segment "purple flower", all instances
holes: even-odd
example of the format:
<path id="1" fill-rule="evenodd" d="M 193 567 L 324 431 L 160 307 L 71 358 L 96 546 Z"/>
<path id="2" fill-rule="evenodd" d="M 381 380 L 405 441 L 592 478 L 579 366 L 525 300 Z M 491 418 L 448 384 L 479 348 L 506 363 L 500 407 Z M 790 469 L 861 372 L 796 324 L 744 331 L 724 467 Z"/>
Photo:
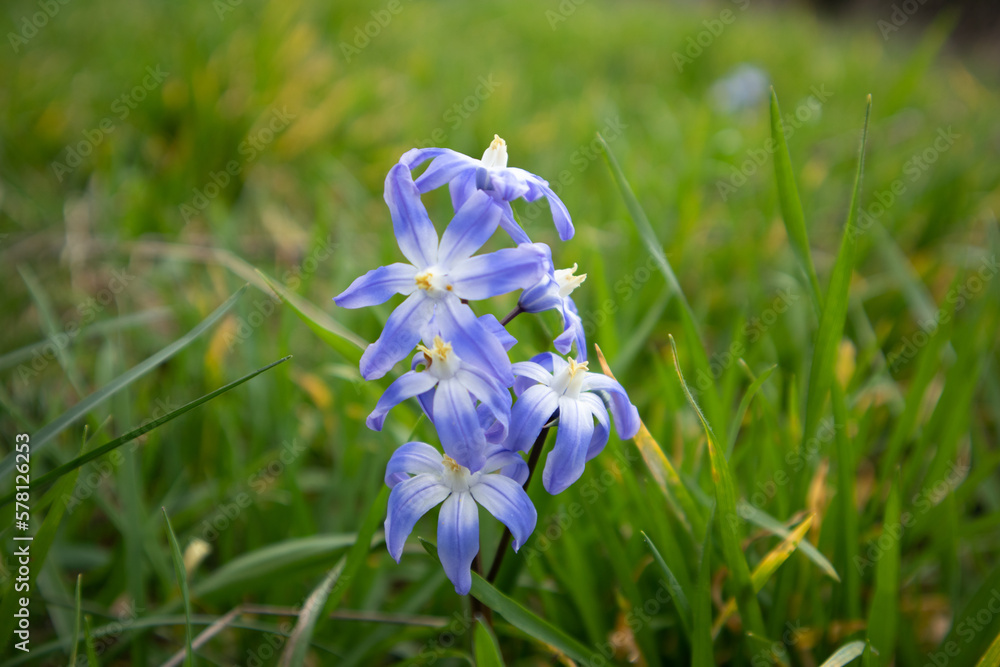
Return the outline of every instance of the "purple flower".
<path id="1" fill-rule="evenodd" d="M 451 345 L 436 336 L 432 348 L 419 346 L 426 369 L 420 373 L 412 369 L 394 381 L 379 400 L 366 422 L 370 429 L 381 431 L 387 412 L 406 399 L 434 391 L 433 396 L 427 402 L 444 450 L 456 462 L 473 471 L 479 471 L 485 462 L 486 435 L 477 412 L 476 399 L 480 400 L 499 425 L 504 436 L 508 427 L 511 405 L 511 397 L 508 389 L 495 380 L 491 375 L 472 364 L 464 362 L 454 351 Z"/>
<path id="2" fill-rule="evenodd" d="M 583 325 L 574 302 L 569 295 L 587 278 L 586 274 L 576 276 L 577 264 L 568 269 L 555 270 L 551 257 L 551 250 L 546 244 L 536 243 L 535 245 L 543 249 L 547 258 L 546 273 L 537 284 L 523 291 L 518 301 L 518 306 L 523 312 L 536 313 L 548 310 L 559 310 L 563 317 L 564 330 L 554 341 L 555 348 L 562 354 L 568 354 L 574 341 L 577 346 L 577 362 L 587 361 L 586 339 Z"/>
<path id="3" fill-rule="evenodd" d="M 496 471 L 505 466 L 517 466 L 515 459 L 527 470 L 518 454 L 499 448 L 494 449 L 480 472 L 472 472 L 426 443 L 409 442 L 397 449 L 388 463 L 385 480 L 392 490 L 389 497 L 385 525 L 386 542 L 390 555 L 399 563 L 405 542 L 418 520 L 434 506 L 441 504 L 438 523 L 438 554 L 447 575 L 460 595 L 466 595 L 471 587 L 471 564 L 479 550 L 479 505 L 483 507 L 511 530 L 515 552 L 523 545 L 534 529 L 537 519 L 536 511 L 520 482 Z"/>
<path id="4" fill-rule="evenodd" d="M 412 149 L 403 155 L 399 162 L 411 170 L 428 160 L 433 161 L 415 181 L 419 192 L 425 193 L 448 183 L 456 212 L 476 191 L 484 191 L 490 194 L 503 214 L 500 225 L 517 244 L 530 243 L 530 239 L 514 218 L 510 202 L 521 197 L 530 203 L 542 197 L 547 198 L 555 225 L 561 240 L 569 240 L 575 233 L 567 208 L 544 179 L 522 169 L 507 167 L 507 150 L 505 141 L 497 135 L 479 160 L 445 148 Z"/>
<path id="5" fill-rule="evenodd" d="M 396 263 L 375 269 L 358 278 L 334 300 L 341 307 L 356 308 L 383 303 L 396 293 L 408 296 L 390 315 L 378 340 L 368 346 L 361 359 L 360 370 L 366 380 L 381 378 L 394 365 L 409 354 L 420 339 L 431 340 L 437 334 L 450 341 L 461 356 L 490 369 L 500 381 L 508 385 L 513 381 L 509 360 L 501 343 L 462 300 L 481 300 L 535 284 L 544 272 L 544 254 L 530 243 L 478 256 L 472 256 L 489 238 L 498 225 L 501 213 L 487 194 L 476 192 L 464 202 L 439 240 L 408 169 L 402 165 L 395 165 L 386 178 L 385 199 L 389 207 L 398 244 L 410 264 Z"/>
<path id="6" fill-rule="evenodd" d="M 589 372 L 587 363 L 578 363 L 571 358 L 565 360 L 551 353 L 543 353 L 530 361 L 513 364 L 513 371 L 517 378 L 514 388 L 518 397 L 512 409 L 509 433 L 503 446 L 515 451 L 525 451 L 530 448 L 546 422 L 558 411 L 559 418 L 555 446 L 548 455 L 543 473 L 543 484 L 549 493 L 558 494 L 567 488 L 582 475 L 586 462 L 598 454 L 608 441 L 611 426 L 606 401 L 614 418 L 617 432 L 622 439 L 633 438 L 638 431 L 640 422 L 637 410 L 631 403 L 623 387 L 616 381 L 602 374 Z"/>

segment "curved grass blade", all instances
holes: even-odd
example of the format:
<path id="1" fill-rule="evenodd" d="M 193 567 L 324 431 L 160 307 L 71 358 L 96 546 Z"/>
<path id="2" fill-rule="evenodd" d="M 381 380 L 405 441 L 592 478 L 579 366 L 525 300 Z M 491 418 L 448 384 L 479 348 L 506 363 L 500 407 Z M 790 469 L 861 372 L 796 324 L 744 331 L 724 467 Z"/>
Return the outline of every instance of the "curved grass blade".
<path id="1" fill-rule="evenodd" d="M 509 623 L 543 644 L 548 645 L 562 652 L 572 660 L 586 664 L 594 657 L 595 651 L 589 648 L 502 593 L 477 573 L 473 571 L 471 595 L 501 616 Z M 438 560 L 437 547 L 426 539 L 418 538 L 425 550 L 434 558 Z"/>
<path id="2" fill-rule="evenodd" d="M 280 300 L 288 304 L 299 318 L 322 340 L 347 359 L 355 363 L 359 362 L 362 354 L 367 345 L 362 339 L 338 323 L 334 319 L 311 303 L 282 286 L 257 269 L 256 273 Z"/>
<path id="3" fill-rule="evenodd" d="M 701 538 L 704 528 L 704 520 L 690 492 L 656 440 L 652 436 L 640 418 L 639 430 L 633 440 L 648 469 L 684 528 L 696 540 Z M 599 346 L 595 344 L 595 351 L 604 374 L 615 379 Z"/>
<path id="4" fill-rule="evenodd" d="M 654 558 L 666 576 L 672 600 L 680 618 L 682 626 L 688 638 L 692 640 L 692 611 L 687 597 L 672 571 L 670 569 L 652 540 L 644 531 L 640 531 L 645 542 L 649 548 Z"/>
<path id="5" fill-rule="evenodd" d="M 184 607 L 185 623 L 186 649 L 184 664 L 190 666 L 194 664 L 194 654 L 192 644 L 191 609 L 186 570 L 182 554 L 165 507 L 160 507 L 166 523 L 172 558 L 174 563 L 174 567 L 181 593 Z"/>
<path id="6" fill-rule="evenodd" d="M 810 515 L 787 537 L 766 555 L 752 572 L 751 577 L 754 591 L 759 592 L 775 572 L 798 547 L 812 525 L 814 516 Z M 736 599 L 729 599 L 719 614 L 712 628 L 712 637 L 717 637 L 724 623 L 736 610 Z"/>
<path id="7" fill-rule="evenodd" d="M 695 367 L 710 376 L 708 358 L 704 343 L 693 312 L 649 220 L 629 184 L 621 168 L 602 135 L 598 132 L 597 137 L 601 145 L 614 180 L 620 191 L 630 215 L 645 246 L 660 268 L 668 285 L 681 304 L 680 317 L 685 336 L 689 341 Z M 704 394 L 709 413 L 716 419 L 722 419 L 721 402 L 713 384 Z"/>
<path id="8" fill-rule="evenodd" d="M 729 458 L 733 451 L 740 427 L 751 402 L 763 384 L 771 375 L 777 366 L 777 364 L 772 365 L 764 370 L 759 376 L 754 377 L 748 366 L 740 358 L 740 362 L 752 379 L 751 384 L 745 393 L 738 407 L 735 418 L 733 422 L 733 427 L 729 434 L 729 439 L 726 450 L 726 457 Z"/>
<path id="9" fill-rule="evenodd" d="M 844 645 L 840 648 L 819 666 L 822 667 L 843 667 L 853 661 L 864 653 L 866 646 L 866 642 L 858 640 Z"/>
<path id="10" fill-rule="evenodd" d="M 732 577 L 738 607 L 746 629 L 760 636 L 765 636 L 762 613 L 754 590 L 748 565 L 741 546 L 741 539 L 736 529 L 743 523 L 737 513 L 735 484 L 727 462 L 709 423 L 695 401 L 681 371 L 676 345 L 672 336 L 668 336 L 671 346 L 676 371 L 686 397 L 701 422 L 707 438 L 713 480 L 715 484 L 717 507 L 723 552 Z"/>
<path id="11" fill-rule="evenodd" d="M 504 667 L 504 663 L 499 645 L 496 637 L 492 631 L 482 618 L 477 618 L 474 634 L 474 654 L 477 667 Z"/>
<path id="12" fill-rule="evenodd" d="M 341 558 L 334 567 L 308 597 L 302 607 L 298 619 L 279 662 L 280 667 L 302 667 L 305 663 L 311 640 L 317 621 L 324 608 L 327 598 L 344 571 L 347 557 Z M 355 545 L 361 541 L 356 539 Z"/>
<path id="13" fill-rule="evenodd" d="M 780 111 L 776 94 L 772 86 L 770 98 L 770 120 L 772 140 L 775 144 L 773 156 L 779 201 L 785 227 L 793 249 L 806 274 L 811 290 L 817 312 L 821 310 L 822 299 L 819 283 L 811 255 L 806 227 L 801 203 L 797 189 L 786 140 L 782 126 Z"/>
<path id="14" fill-rule="evenodd" d="M 769 514 L 748 503 L 740 505 L 740 512 L 746 520 L 786 540 L 792 533 L 786 526 Z M 835 581 L 840 582 L 841 578 L 835 568 L 830 562 L 812 543 L 807 540 L 799 541 L 798 549 L 827 575 Z"/>
<path id="15" fill-rule="evenodd" d="M 247 289 L 249 285 L 244 285 L 200 323 L 186 334 L 119 376 L 75 405 L 39 431 L 32 440 L 32 453 L 37 454 L 49 444 L 54 437 L 106 400 L 174 355 L 192 342 L 213 325 L 234 306 Z M 5 478 L 14 468 L 14 453 L 12 453 L 0 463 L 0 479 Z"/>
<path id="16" fill-rule="evenodd" d="M 84 619 L 85 647 L 88 663 L 88 667 L 100 667 L 100 663 L 97 657 L 91 629 L 91 618 L 88 614 Z"/>
<path id="17" fill-rule="evenodd" d="M 77 469 L 88 462 L 166 423 L 232 389 L 262 373 L 290 359 L 289 355 L 250 373 L 165 415 L 133 430 L 105 444 L 77 457 L 66 463 L 59 466 L 31 482 L 31 488 L 47 483 Z M 14 497 L 13 491 L 0 499 L 0 507 L 10 503 Z"/>
<path id="18" fill-rule="evenodd" d="M 849 300 L 849 288 L 854 265 L 858 238 L 864 231 L 856 225 L 859 205 L 866 144 L 871 108 L 871 98 L 869 94 L 860 145 L 858 164 L 847 219 L 823 307 L 814 347 L 807 390 L 805 423 L 802 433 L 802 442 L 807 443 L 816 433 L 833 377 L 838 350 L 843 332 Z"/>

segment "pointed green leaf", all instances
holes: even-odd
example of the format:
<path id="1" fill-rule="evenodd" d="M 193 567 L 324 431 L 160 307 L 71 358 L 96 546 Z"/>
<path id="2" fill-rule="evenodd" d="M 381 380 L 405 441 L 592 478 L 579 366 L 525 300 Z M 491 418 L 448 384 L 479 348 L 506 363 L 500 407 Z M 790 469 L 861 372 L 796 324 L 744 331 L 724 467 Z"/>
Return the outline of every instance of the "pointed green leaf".
<path id="1" fill-rule="evenodd" d="M 498 641 L 492 630 L 482 618 L 477 618 L 474 634 L 474 649 L 475 659 L 477 667 L 504 667 L 504 662 Z"/>
<path id="2" fill-rule="evenodd" d="M 820 667 L 843 667 L 853 661 L 864 653 L 866 646 L 866 642 L 858 640 L 844 645 L 828 658 Z"/>
<path id="3" fill-rule="evenodd" d="M 900 539 L 902 527 L 900 523 L 901 504 L 899 475 L 898 471 L 890 491 L 882 524 L 882 535 L 889 537 L 889 544 L 885 547 L 879 542 L 879 557 L 876 565 L 875 588 L 868 616 L 868 639 L 879 655 L 875 662 L 882 665 L 889 665 L 896 646 L 900 576 Z"/>
<path id="4" fill-rule="evenodd" d="M 347 560 L 346 556 L 341 558 L 308 597 L 300 610 L 298 620 L 286 645 L 279 663 L 280 667 L 302 667 L 305 662 L 316 623 L 325 606 L 328 596 L 342 574 Z"/>
<path id="5" fill-rule="evenodd" d="M 692 636 L 692 611 L 687 597 L 672 571 L 670 569 L 652 540 L 645 532 L 641 532 L 643 538 L 660 568 L 664 572 L 672 600 L 677 611 L 683 628 L 689 640 Z"/>
<path id="6" fill-rule="evenodd" d="M 160 507 L 165 520 L 175 572 L 179 584 L 184 608 L 185 622 L 185 634 L 186 648 L 184 664 L 189 666 L 194 664 L 194 652 L 192 646 L 193 634 L 191 624 L 191 609 L 186 570 L 182 553 L 165 507 Z"/>

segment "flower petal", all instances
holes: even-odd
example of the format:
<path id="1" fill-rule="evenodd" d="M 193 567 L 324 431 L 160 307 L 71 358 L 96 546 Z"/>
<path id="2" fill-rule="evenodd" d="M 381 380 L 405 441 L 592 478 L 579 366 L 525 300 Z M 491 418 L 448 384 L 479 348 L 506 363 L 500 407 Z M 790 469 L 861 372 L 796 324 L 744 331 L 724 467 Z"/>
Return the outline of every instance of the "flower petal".
<path id="1" fill-rule="evenodd" d="M 562 354 L 568 354 L 574 341 L 577 347 L 576 361 L 582 362 L 587 360 L 587 347 L 584 327 L 575 305 L 571 298 L 567 297 L 563 299 L 562 310 L 564 325 L 564 332 L 554 340 L 554 347 Z"/>
<path id="2" fill-rule="evenodd" d="M 526 492 L 516 481 L 502 475 L 488 474 L 482 476 L 477 484 L 473 485 L 470 490 L 473 499 L 509 529 L 513 538 L 513 546 L 515 553 L 522 546 L 534 530 L 537 520 L 537 512 Z"/>
<path id="3" fill-rule="evenodd" d="M 500 342 L 504 349 L 509 351 L 517 342 L 517 339 L 513 337 L 499 321 L 494 314 L 485 314 L 477 318 L 487 331 L 489 331 Z"/>
<path id="4" fill-rule="evenodd" d="M 543 485 L 549 493 L 555 495 L 563 491 L 580 478 L 585 468 L 586 455 L 595 430 L 591 410 L 576 400 L 564 397 L 559 399 L 559 421 L 555 446 L 548 456 L 543 473 Z"/>
<path id="5" fill-rule="evenodd" d="M 580 397 L 580 401 L 588 407 L 597 421 L 587 452 L 586 461 L 591 460 L 601 452 L 608 442 L 610 430 L 610 418 L 606 407 L 601 399 L 593 393 L 581 393 Z"/>
<path id="6" fill-rule="evenodd" d="M 442 505 L 439 516 L 438 531 L 438 554 L 445 572 L 455 587 L 455 591 L 460 595 L 466 595 L 471 587 L 471 564 L 479 550 L 479 524 L 478 507 L 470 493 L 453 493 Z"/>
<path id="7" fill-rule="evenodd" d="M 451 490 L 440 482 L 436 476 L 428 474 L 421 474 L 397 484 L 393 487 L 388 500 L 386 521 L 384 525 L 388 552 L 399 563 L 405 542 L 416 523 L 426 512 L 447 498 L 451 494 Z"/>
<path id="8" fill-rule="evenodd" d="M 503 213 L 499 224 L 502 229 L 509 234 L 511 238 L 516 244 L 531 243 L 531 240 L 523 229 L 514 218 L 513 210 L 509 202 L 505 201 L 497 201 Z"/>
<path id="9" fill-rule="evenodd" d="M 437 380 L 431 373 L 410 371 L 405 373 L 394 381 L 380 398 L 375 408 L 365 421 L 369 428 L 376 431 L 381 431 L 387 412 L 405 400 L 429 391 L 436 385 Z"/>
<path id="10" fill-rule="evenodd" d="M 422 442 L 412 441 L 400 446 L 392 455 L 387 465 L 385 476 L 386 484 L 392 488 L 397 484 L 390 482 L 390 478 L 397 479 L 400 474 L 405 479 L 409 479 L 409 475 L 429 474 L 438 476 L 444 472 L 441 453 L 431 445 Z"/>
<path id="11" fill-rule="evenodd" d="M 616 431 L 622 440 L 633 438 L 639 430 L 640 420 L 637 409 L 631 402 L 624 388 L 615 380 L 602 374 L 588 372 L 584 384 L 584 391 L 597 391 L 606 392 L 610 397 L 610 409 L 615 422 Z"/>
<path id="12" fill-rule="evenodd" d="M 498 471 L 503 475 L 512 479 L 522 486 L 526 483 L 530 472 L 526 461 L 518 452 L 512 451 L 499 446 L 488 448 L 486 461 L 481 471 L 484 475 Z"/>
<path id="13" fill-rule="evenodd" d="M 433 315 L 434 309 L 434 302 L 426 297 L 424 291 L 417 291 L 410 295 L 391 313 L 379 338 L 367 347 L 360 361 L 360 371 L 365 380 L 371 380 L 380 378 L 399 361 L 411 353 L 421 337 L 421 331 Z"/>
<path id="14" fill-rule="evenodd" d="M 505 448 L 515 451 L 528 451 L 540 433 L 543 427 L 551 418 L 559 405 L 559 400 L 555 393 L 548 387 L 543 385 L 534 385 L 523 392 L 514 404 L 511 413 L 511 424 L 507 440 L 503 443 Z"/>
<path id="15" fill-rule="evenodd" d="M 455 295 L 468 300 L 481 300 L 531 286 L 539 280 L 545 271 L 544 254 L 532 244 L 522 244 L 516 248 L 507 248 L 491 253 L 472 257 L 456 264 L 449 271 Z"/>
<path id="16" fill-rule="evenodd" d="M 538 383 L 548 386 L 554 379 L 552 373 L 547 370 L 540 364 L 534 361 L 528 361 L 524 362 L 517 362 L 512 365 L 512 371 L 517 378 L 526 378 Z"/>
<path id="17" fill-rule="evenodd" d="M 442 338 L 451 342 L 456 352 L 464 363 L 475 364 L 488 371 L 503 385 L 510 386 L 513 382 L 509 358 L 506 351 L 498 339 L 490 334 L 468 306 L 455 297 L 440 301 L 435 316 L 435 327 Z"/>
<path id="18" fill-rule="evenodd" d="M 390 170 L 385 182 L 384 198 L 390 210 L 395 235 L 399 246 L 405 257 L 418 269 L 426 268 L 436 263 L 437 257 L 438 239 L 436 231 L 421 200 L 409 170 L 405 165 L 397 164 Z"/>
<path id="19" fill-rule="evenodd" d="M 443 234 L 438 252 L 438 264 L 443 267 L 451 267 L 457 263 L 467 259 L 484 245 L 496 229 L 502 212 L 484 192 L 475 192 L 456 213 Z"/>
<path id="20" fill-rule="evenodd" d="M 485 434 L 479 422 L 474 399 L 470 396 L 469 392 L 457 378 L 451 378 L 440 382 L 436 388 L 433 403 L 434 423 L 446 453 L 458 463 L 473 472 L 478 471 L 486 460 L 483 451 L 486 447 Z"/>
<path id="21" fill-rule="evenodd" d="M 449 149 L 438 149 L 441 151 L 435 155 L 432 162 L 428 167 L 414 182 L 420 193 L 426 193 L 450 182 L 466 172 L 472 173 L 476 169 L 478 161 L 471 157 Z"/>
<path id="22" fill-rule="evenodd" d="M 370 271 L 356 279 L 352 283 L 344 292 L 333 298 L 337 305 L 346 308 L 358 308 L 381 304 L 395 294 L 411 294 L 416 288 L 415 278 L 417 270 L 412 265 L 401 263 L 394 263 Z"/>
<path id="23" fill-rule="evenodd" d="M 456 375 L 456 379 L 474 396 L 486 406 L 500 425 L 502 434 L 500 440 L 505 438 L 509 423 L 512 402 L 508 388 L 499 385 L 494 379 L 476 368 L 470 367 L 460 369 Z"/>

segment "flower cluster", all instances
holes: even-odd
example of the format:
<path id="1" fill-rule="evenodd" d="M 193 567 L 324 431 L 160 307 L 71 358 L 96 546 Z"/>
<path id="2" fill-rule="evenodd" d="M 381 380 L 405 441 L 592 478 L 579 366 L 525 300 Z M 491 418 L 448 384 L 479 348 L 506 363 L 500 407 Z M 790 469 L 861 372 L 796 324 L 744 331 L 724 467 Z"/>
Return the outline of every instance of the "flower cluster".
<path id="1" fill-rule="evenodd" d="M 549 246 L 532 242 L 513 214 L 510 201 L 547 198 L 560 239 L 571 239 L 575 231 L 566 207 L 543 179 L 522 169 L 507 167 L 507 144 L 497 135 L 479 160 L 444 148 L 414 149 L 405 153 L 386 178 L 384 198 L 390 210 L 395 238 L 406 261 L 370 270 L 334 299 L 340 307 L 355 308 L 380 304 L 397 294 L 406 296 L 389 317 L 379 338 L 365 350 L 359 366 L 365 380 L 378 379 L 413 352 L 410 370 L 392 382 L 367 419 L 367 426 L 379 432 L 389 411 L 405 399 L 416 398 L 437 431 L 444 454 L 425 442 L 407 442 L 391 456 L 384 481 L 391 487 L 385 529 L 388 551 L 399 562 L 405 541 L 420 517 L 439 504 L 438 551 L 443 567 L 459 594 L 467 594 L 471 585 L 471 564 L 479 549 L 479 505 L 504 524 L 511 533 L 515 552 L 528 538 L 536 525 L 537 513 L 525 490 L 530 471 L 524 457 L 546 428 L 556 427 L 556 440 L 543 469 L 543 486 L 551 494 L 561 493 L 581 476 L 586 462 L 598 454 L 608 441 L 612 414 L 620 437 L 633 438 L 639 427 L 638 413 L 619 383 L 605 375 L 589 372 L 583 326 L 570 293 L 587 278 L 571 269 L 555 270 Z M 513 364 L 507 352 L 517 343 L 504 326 L 519 313 L 537 313 L 549 310 L 561 312 L 564 330 L 552 343 L 566 358 L 547 352 Z M 420 196 L 447 183 L 455 215 L 439 237 Z M 477 315 L 469 303 L 521 290 L 516 309 L 502 322 L 490 314 Z M 511 238 L 515 246 L 476 255 L 499 227 Z M 429 160 L 429 164 L 415 180 L 412 171 Z"/>

